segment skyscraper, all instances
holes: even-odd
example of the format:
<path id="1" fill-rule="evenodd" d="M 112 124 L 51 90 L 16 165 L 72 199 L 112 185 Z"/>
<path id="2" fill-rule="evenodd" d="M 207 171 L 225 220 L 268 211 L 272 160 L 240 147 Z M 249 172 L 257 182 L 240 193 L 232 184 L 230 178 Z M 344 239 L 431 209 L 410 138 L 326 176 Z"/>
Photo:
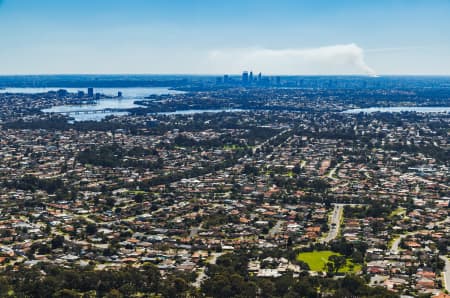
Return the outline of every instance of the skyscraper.
<path id="1" fill-rule="evenodd" d="M 244 84 L 248 84 L 249 80 L 249 75 L 247 71 L 244 71 L 242 75 L 242 83 Z"/>
<path id="2" fill-rule="evenodd" d="M 88 96 L 90 97 L 94 97 L 94 89 L 91 87 L 89 87 L 88 90 Z"/>
<path id="3" fill-rule="evenodd" d="M 249 80 L 251 84 L 253 81 L 253 73 L 251 70 L 249 77 Z"/>

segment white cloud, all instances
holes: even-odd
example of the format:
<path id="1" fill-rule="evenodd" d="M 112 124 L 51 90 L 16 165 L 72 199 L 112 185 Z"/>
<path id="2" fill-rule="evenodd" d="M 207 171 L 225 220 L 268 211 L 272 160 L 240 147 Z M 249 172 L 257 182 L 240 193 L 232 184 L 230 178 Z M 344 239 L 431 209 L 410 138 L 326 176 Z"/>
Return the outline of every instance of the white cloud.
<path id="1" fill-rule="evenodd" d="M 364 59 L 364 50 L 355 44 L 346 44 L 304 49 L 271 49 L 257 48 L 216 50 L 209 52 L 207 59 L 207 67 L 209 73 L 239 73 L 243 70 L 251 70 L 268 74 L 365 74 L 373 76 L 376 75 L 375 71 L 367 65 Z"/>

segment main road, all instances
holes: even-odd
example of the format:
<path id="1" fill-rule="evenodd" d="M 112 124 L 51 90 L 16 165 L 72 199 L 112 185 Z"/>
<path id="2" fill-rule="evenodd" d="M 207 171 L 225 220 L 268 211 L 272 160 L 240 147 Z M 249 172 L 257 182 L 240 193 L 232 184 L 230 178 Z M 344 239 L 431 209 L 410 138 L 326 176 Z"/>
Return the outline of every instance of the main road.
<path id="1" fill-rule="evenodd" d="M 257 152 L 256 151 L 262 148 L 266 145 L 271 141 L 276 139 L 284 134 L 288 133 L 293 130 L 290 128 L 283 130 L 277 134 L 266 140 L 260 144 L 254 147 L 252 151 L 253 151 L 253 154 Z"/>
<path id="2" fill-rule="evenodd" d="M 450 292 L 450 262 L 447 256 L 443 255 L 440 256 L 440 257 L 445 263 L 445 265 L 443 273 L 443 279 L 444 285 L 443 285 L 448 292 Z"/>
<path id="3" fill-rule="evenodd" d="M 332 212 L 331 218 L 329 226 L 329 230 L 328 234 L 325 238 L 320 241 L 323 243 L 327 243 L 337 238 L 338 234 L 339 234 L 340 226 L 343 214 L 343 208 L 346 204 L 336 204 L 334 205 L 334 209 Z"/>

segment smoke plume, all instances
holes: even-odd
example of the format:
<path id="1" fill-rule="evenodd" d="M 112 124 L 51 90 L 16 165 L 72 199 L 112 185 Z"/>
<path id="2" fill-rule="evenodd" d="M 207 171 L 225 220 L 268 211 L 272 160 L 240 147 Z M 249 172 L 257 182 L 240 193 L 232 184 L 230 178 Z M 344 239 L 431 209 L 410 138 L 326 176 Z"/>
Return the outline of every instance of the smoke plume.
<path id="1" fill-rule="evenodd" d="M 355 44 L 347 44 L 345 45 L 337 45 L 305 49 L 269 49 L 259 48 L 219 50 L 211 51 L 208 56 L 208 63 L 212 72 L 221 73 L 225 72 L 234 73 L 238 73 L 244 70 L 251 70 L 260 71 L 270 74 L 345 74 L 364 74 L 372 76 L 376 76 L 375 71 L 367 65 L 364 59 L 364 50 Z"/>

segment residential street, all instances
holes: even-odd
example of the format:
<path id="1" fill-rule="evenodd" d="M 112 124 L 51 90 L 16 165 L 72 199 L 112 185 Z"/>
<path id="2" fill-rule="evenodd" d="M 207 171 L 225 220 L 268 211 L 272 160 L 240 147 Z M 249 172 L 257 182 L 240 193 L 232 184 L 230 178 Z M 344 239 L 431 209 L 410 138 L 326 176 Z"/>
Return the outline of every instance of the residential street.
<path id="1" fill-rule="evenodd" d="M 200 287 L 202 282 L 206 277 L 206 275 L 205 270 L 206 266 L 202 266 L 200 270 L 201 270 L 198 275 L 196 280 L 192 285 L 197 288 L 199 288 Z M 213 252 L 212 254 L 211 252 L 211 256 L 207 261 L 206 259 L 206 263 L 211 264 L 216 264 L 217 258 L 224 254 L 223 252 L 217 253 L 219 252 Z"/>

